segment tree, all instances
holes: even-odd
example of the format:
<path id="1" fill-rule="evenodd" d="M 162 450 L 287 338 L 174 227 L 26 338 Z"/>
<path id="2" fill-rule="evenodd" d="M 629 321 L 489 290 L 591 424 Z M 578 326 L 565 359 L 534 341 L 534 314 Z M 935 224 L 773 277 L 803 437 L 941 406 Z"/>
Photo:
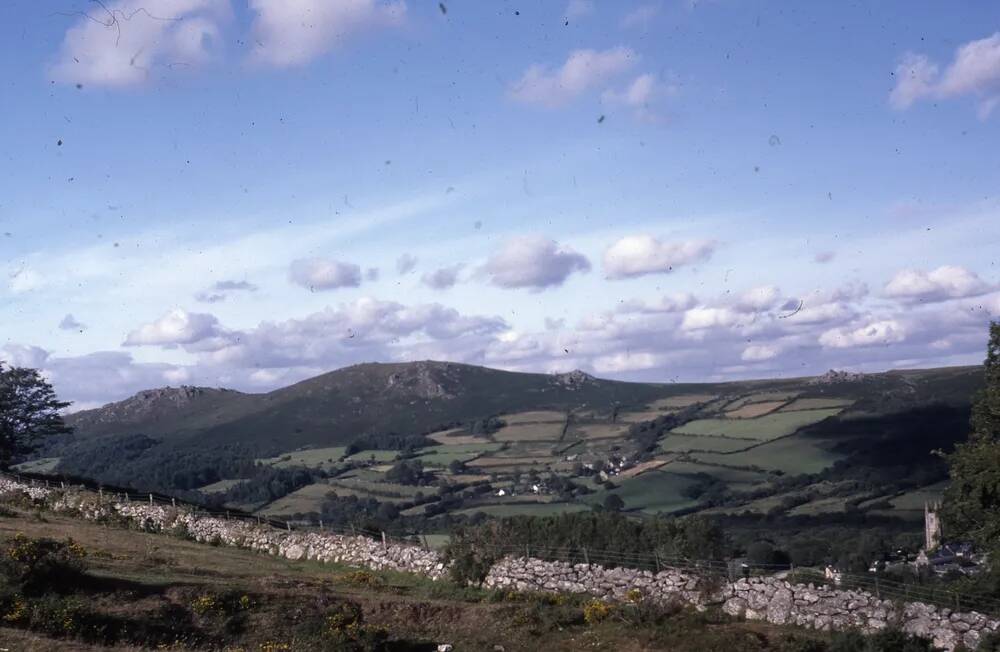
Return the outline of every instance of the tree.
<path id="1" fill-rule="evenodd" d="M 35 369 L 16 367 L 6 367 L 0 361 L 0 467 L 6 467 L 14 456 L 26 454 L 36 448 L 39 440 L 49 436 L 69 433 L 73 430 L 65 424 L 59 412 L 70 404 L 59 400 L 52 387 Z"/>
<path id="2" fill-rule="evenodd" d="M 990 324 L 990 334 L 984 366 L 985 386 L 975 399 L 971 421 L 972 431 L 967 442 L 958 445 L 948 459 L 951 481 L 945 495 L 942 518 L 944 534 L 948 539 L 967 539 L 976 544 L 981 550 L 999 552 L 1000 538 L 1000 321 Z"/>
<path id="3" fill-rule="evenodd" d="M 610 512 L 619 512 L 626 506 L 622 498 L 616 494 L 610 494 L 605 497 L 603 504 L 604 510 Z"/>

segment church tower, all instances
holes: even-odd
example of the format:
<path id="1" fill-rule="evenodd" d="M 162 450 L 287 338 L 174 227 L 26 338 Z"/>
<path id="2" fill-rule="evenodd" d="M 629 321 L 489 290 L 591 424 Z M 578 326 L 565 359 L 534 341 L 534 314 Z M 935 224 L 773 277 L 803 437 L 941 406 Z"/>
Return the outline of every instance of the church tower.
<path id="1" fill-rule="evenodd" d="M 929 552 L 937 548 L 941 542 L 941 524 L 939 515 L 940 503 L 936 502 L 931 503 L 925 502 L 925 550 Z"/>

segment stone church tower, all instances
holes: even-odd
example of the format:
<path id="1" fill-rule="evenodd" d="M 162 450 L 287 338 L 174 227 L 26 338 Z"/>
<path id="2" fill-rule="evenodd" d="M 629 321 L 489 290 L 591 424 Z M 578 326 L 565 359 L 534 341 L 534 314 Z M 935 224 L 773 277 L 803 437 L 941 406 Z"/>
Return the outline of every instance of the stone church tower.
<path id="1" fill-rule="evenodd" d="M 931 551 L 937 548 L 941 542 L 941 525 L 939 513 L 940 503 L 936 502 L 931 503 L 925 502 L 925 551 Z"/>

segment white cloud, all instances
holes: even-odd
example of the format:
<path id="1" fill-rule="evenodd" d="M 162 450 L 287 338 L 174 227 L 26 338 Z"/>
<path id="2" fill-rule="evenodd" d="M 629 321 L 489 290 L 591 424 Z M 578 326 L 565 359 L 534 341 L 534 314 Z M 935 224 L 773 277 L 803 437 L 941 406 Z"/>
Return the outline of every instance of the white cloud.
<path id="1" fill-rule="evenodd" d="M 697 307 L 686 311 L 681 324 L 682 329 L 688 331 L 695 331 L 712 328 L 733 326 L 740 321 L 740 316 L 735 312 L 725 307 Z"/>
<path id="2" fill-rule="evenodd" d="M 656 4 L 643 4 L 626 14 L 621 21 L 621 27 L 626 29 L 639 27 L 644 28 L 660 13 L 661 7 Z"/>
<path id="3" fill-rule="evenodd" d="M 352 34 L 363 30 L 402 24 L 406 14 L 406 5 L 404 1 L 382 2 L 375 0 L 250 0 L 249 8 L 256 13 L 252 27 L 257 47 L 254 51 L 254 59 L 270 65 L 281 67 L 303 64 L 328 52 Z"/>
<path id="4" fill-rule="evenodd" d="M 903 270 L 897 273 L 885 287 L 885 294 L 890 297 L 910 301 L 932 302 L 974 296 L 986 293 L 993 288 L 974 273 L 962 267 L 945 265 L 928 272 L 920 270 Z"/>
<path id="5" fill-rule="evenodd" d="M 741 360 L 748 362 L 757 362 L 770 360 L 778 356 L 781 352 L 781 347 L 774 344 L 767 344 L 763 345 L 751 345 L 746 347 L 741 354 Z"/>
<path id="6" fill-rule="evenodd" d="M 613 374 L 655 368 L 665 363 L 666 356 L 649 352 L 621 352 L 612 355 L 596 357 L 593 362 L 593 369 L 599 373 L 609 373 Z"/>
<path id="7" fill-rule="evenodd" d="M 780 291 L 776 286 L 770 285 L 753 288 L 742 293 L 737 302 L 736 307 L 743 312 L 758 312 L 771 309 L 775 306 L 780 297 Z"/>
<path id="8" fill-rule="evenodd" d="M 36 368 L 40 368 L 49 357 L 49 352 L 37 346 L 14 344 L 10 343 L 3 346 L 0 350 L 0 361 L 10 366 Z"/>
<path id="9" fill-rule="evenodd" d="M 190 345 L 220 335 L 221 331 L 216 317 L 206 313 L 189 313 L 179 307 L 168 312 L 157 320 L 142 325 L 128 334 L 123 344 L 125 346 L 141 346 L 152 345 L 165 346 Z"/>
<path id="10" fill-rule="evenodd" d="M 609 247 L 604 255 L 603 263 L 606 277 L 610 279 L 625 279 L 650 274 L 667 273 L 680 266 L 708 259 L 715 249 L 715 243 L 707 240 L 695 240 L 675 242 L 664 242 L 650 235 L 635 235 L 622 238 Z"/>
<path id="11" fill-rule="evenodd" d="M 664 295 L 651 302 L 638 299 L 625 300 L 618 304 L 617 311 L 623 313 L 668 313 L 681 312 L 693 307 L 698 303 L 695 295 L 685 292 L 668 295 Z"/>
<path id="12" fill-rule="evenodd" d="M 845 348 L 864 347 L 893 344 L 904 341 L 907 334 L 905 327 L 898 321 L 894 319 L 876 320 L 856 328 L 836 328 L 828 330 L 821 334 L 818 340 L 823 347 L 830 348 Z"/>
<path id="13" fill-rule="evenodd" d="M 463 266 L 461 264 L 442 268 L 424 274 L 421 280 L 423 284 L 431 288 L 438 290 L 448 289 L 454 286 L 458 280 L 458 276 Z"/>
<path id="14" fill-rule="evenodd" d="M 186 69 L 209 60 L 219 45 L 221 24 L 231 15 L 229 0 L 120 0 L 116 2 L 88 5 L 87 10 L 66 33 L 58 56 L 50 71 L 56 81 L 88 85 L 125 86 L 146 81 L 156 69 L 165 70 L 179 66 Z"/>
<path id="15" fill-rule="evenodd" d="M 548 287 L 561 285 L 572 273 L 589 271 L 590 264 L 586 257 L 567 247 L 561 246 L 553 240 L 540 236 L 522 236 L 511 239 L 480 268 L 479 273 L 488 277 L 492 284 L 505 288 L 530 288 L 538 290 Z"/>
<path id="16" fill-rule="evenodd" d="M 836 256 L 835 252 L 831 251 L 822 251 L 816 253 L 813 258 L 814 262 L 821 264 L 825 264 L 833 261 Z"/>
<path id="17" fill-rule="evenodd" d="M 576 50 L 570 53 L 566 61 L 560 68 L 553 70 L 541 64 L 534 64 L 527 69 L 519 81 L 510 86 L 509 93 L 512 98 L 523 103 L 539 105 L 552 108 L 564 105 L 586 92 L 602 85 L 629 69 L 640 58 L 632 49 L 622 46 L 600 51 L 586 49 Z"/>
<path id="18" fill-rule="evenodd" d="M 28 268 L 21 268 L 10 274 L 8 286 L 11 293 L 16 294 L 21 294 L 42 288 L 45 284 L 45 280 L 43 276 L 35 270 Z"/>
<path id="19" fill-rule="evenodd" d="M 361 269 L 359 265 L 329 259 L 315 258 L 293 260 L 290 266 L 289 273 L 289 279 L 295 284 L 311 290 L 327 290 L 348 287 L 358 287 L 361 283 Z"/>
<path id="20" fill-rule="evenodd" d="M 978 112 L 981 118 L 987 118 L 1000 99 L 1000 31 L 988 37 L 963 44 L 956 51 L 953 61 L 943 71 L 925 55 L 910 53 L 905 54 L 896 68 L 896 84 L 890 95 L 890 102 L 894 108 L 905 109 L 921 99 L 945 99 L 968 95 L 980 97 Z"/>
<path id="21" fill-rule="evenodd" d="M 411 271 L 415 268 L 418 261 L 417 257 L 405 252 L 396 259 L 396 269 L 398 274 L 402 275 Z"/>

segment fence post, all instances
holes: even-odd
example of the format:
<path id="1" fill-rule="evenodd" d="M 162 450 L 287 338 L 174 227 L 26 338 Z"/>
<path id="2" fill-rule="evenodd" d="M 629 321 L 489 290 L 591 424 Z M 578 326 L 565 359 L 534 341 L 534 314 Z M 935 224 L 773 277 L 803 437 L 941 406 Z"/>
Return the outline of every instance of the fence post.
<path id="1" fill-rule="evenodd" d="M 99 502 L 103 502 L 103 490 L 100 486 L 98 490 L 99 496 Z"/>
<path id="2" fill-rule="evenodd" d="M 323 520 L 321 519 L 319 519 L 319 528 L 322 532 L 324 526 L 323 525 Z"/>
<path id="3" fill-rule="evenodd" d="M 880 596 L 880 590 L 878 576 L 876 575 L 874 579 L 874 583 L 875 593 L 877 599 L 881 599 Z"/>
<path id="4" fill-rule="evenodd" d="M 172 507 L 176 507 L 176 499 L 173 497 L 171 497 L 171 501 Z"/>
<path id="5" fill-rule="evenodd" d="M 582 550 L 585 562 L 588 566 L 589 568 L 590 564 L 590 561 L 588 551 L 586 547 L 583 547 Z"/>
<path id="6" fill-rule="evenodd" d="M 154 498 L 152 493 L 150 493 L 149 496 L 149 500 L 150 506 L 153 506 L 154 504 Z"/>
<path id="7" fill-rule="evenodd" d="M 661 569 L 659 560 L 658 551 L 654 550 L 654 561 L 657 574 L 658 573 L 659 573 Z"/>
<path id="8" fill-rule="evenodd" d="M 525 546 L 525 556 L 526 558 L 530 558 L 530 549 L 529 544 L 526 543 Z"/>
<path id="9" fill-rule="evenodd" d="M 387 550 L 387 544 L 386 533 L 383 531 L 381 531 L 381 536 L 384 550 Z"/>

